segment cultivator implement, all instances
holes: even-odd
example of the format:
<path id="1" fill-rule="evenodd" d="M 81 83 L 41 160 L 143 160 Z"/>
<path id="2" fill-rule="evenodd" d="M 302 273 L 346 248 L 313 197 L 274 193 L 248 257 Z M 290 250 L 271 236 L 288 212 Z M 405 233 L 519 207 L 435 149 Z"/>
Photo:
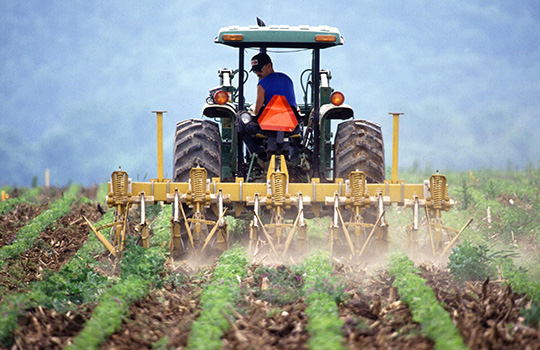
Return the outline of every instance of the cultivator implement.
<path id="1" fill-rule="evenodd" d="M 343 241 L 352 256 L 361 256 L 373 239 L 379 240 L 378 245 L 387 246 L 389 241 L 384 209 L 393 204 L 412 209 L 412 221 L 408 234 L 410 246 L 418 243 L 419 213 L 421 208 L 425 208 L 434 253 L 443 250 L 442 231 L 451 229 L 441 224 L 441 213 L 453 207 L 453 202 L 446 194 L 445 177 L 440 174 L 433 175 L 425 184 L 407 184 L 402 181 L 395 183 L 371 184 L 366 182 L 365 174 L 360 171 L 351 172 L 348 179 L 336 179 L 334 183 L 320 183 L 318 179 L 312 179 L 312 183 L 292 183 L 288 181 L 287 170 L 283 156 L 278 161 L 274 155 L 271 160 L 266 183 L 246 183 L 239 177 L 234 183 L 222 182 L 217 178 L 207 179 L 205 168 L 193 168 L 188 184 L 169 181 L 133 182 L 123 170 L 114 171 L 110 185 L 112 189 L 107 198 L 108 205 L 116 209 L 115 221 L 107 226 L 95 228 L 96 234 L 113 254 L 121 251 L 126 234 L 127 214 L 130 208 L 136 206 L 140 207 L 140 225 L 142 246 L 148 247 L 149 243 L 147 224 L 144 217 L 145 205 L 160 202 L 172 205 L 171 232 L 170 248 L 172 252 L 187 250 L 203 251 L 211 243 L 221 250 L 228 248 L 229 238 L 224 217 L 229 205 L 239 214 L 246 206 L 253 214 L 250 229 L 250 247 L 253 251 L 262 238 L 276 256 L 285 256 L 293 240 L 302 247 L 307 241 L 307 227 L 304 215 L 307 210 L 314 215 L 330 212 L 333 219 L 329 228 L 329 241 L 331 250 L 338 241 Z M 376 208 L 377 219 L 374 223 L 364 222 L 363 211 Z M 109 243 L 99 231 L 106 228 L 113 228 L 114 243 Z M 209 215 L 217 216 L 217 220 L 206 219 Z M 288 219 L 290 213 L 294 213 L 294 219 Z M 185 207 L 191 214 L 188 218 Z M 263 211 L 265 220 L 261 219 Z"/>
<path id="2" fill-rule="evenodd" d="M 420 210 L 424 209 L 433 254 L 443 254 L 450 245 L 445 245 L 443 233 L 454 233 L 454 242 L 464 228 L 459 231 L 442 225 L 442 212 L 450 210 L 455 203 L 448 197 L 446 179 L 443 174 L 435 174 L 422 184 L 408 184 L 397 179 L 397 174 L 393 171 L 391 179 L 378 184 L 368 183 L 364 171 L 352 171 L 346 179 L 337 178 L 333 183 L 323 183 L 315 177 L 309 183 L 295 183 L 290 181 L 285 158 L 281 156 L 271 156 L 265 183 L 246 183 L 243 178 L 236 178 L 235 182 L 223 182 L 218 178 L 208 179 L 206 169 L 199 167 L 191 168 L 189 182 L 174 182 L 169 179 L 153 179 L 149 182 L 133 182 L 125 171 L 119 170 L 112 173 L 107 202 L 108 206 L 115 209 L 115 222 L 102 227 L 92 227 L 95 233 L 114 256 L 123 249 L 130 209 L 140 207 L 140 222 L 137 228 L 141 233 L 142 246 L 148 247 L 150 239 L 145 214 L 145 205 L 161 202 L 172 206 L 170 250 L 174 253 L 189 251 L 200 253 L 210 246 L 222 250 L 229 248 L 229 237 L 224 216 L 230 208 L 236 217 L 246 210 L 254 214 L 250 224 L 249 248 L 254 253 L 263 245 L 267 245 L 271 253 L 277 257 L 286 256 L 292 243 L 301 249 L 306 246 L 308 238 L 305 215 L 317 216 L 326 215 L 333 217 L 329 228 L 328 242 L 330 250 L 337 253 L 339 247 L 344 247 L 345 254 L 354 257 L 362 256 L 368 247 L 385 248 L 389 247 L 388 226 L 385 215 L 386 208 L 393 205 L 412 209 L 412 219 L 407 231 L 407 241 L 410 248 L 418 244 L 418 237 Z M 99 232 L 105 229 L 111 229 L 113 240 L 112 244 Z M 376 219 L 369 223 L 365 219 L 365 211 L 371 211 Z M 158 168 L 164 166 L 159 161 Z"/>

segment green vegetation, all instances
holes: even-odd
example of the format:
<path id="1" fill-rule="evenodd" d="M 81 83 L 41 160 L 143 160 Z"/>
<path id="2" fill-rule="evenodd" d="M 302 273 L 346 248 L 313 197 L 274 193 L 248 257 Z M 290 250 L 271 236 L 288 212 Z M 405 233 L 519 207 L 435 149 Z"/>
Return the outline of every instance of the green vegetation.
<path id="1" fill-rule="evenodd" d="M 100 203 L 105 203 L 109 190 L 109 184 L 107 183 L 103 183 L 99 185 L 98 188 L 96 196 L 96 201 L 98 201 Z"/>
<path id="2" fill-rule="evenodd" d="M 21 203 L 30 202 L 34 201 L 41 191 L 41 188 L 31 188 L 26 190 L 23 194 L 17 197 L 10 198 L 4 201 L 0 201 L 0 215 L 3 215 L 8 212 Z"/>
<path id="3" fill-rule="evenodd" d="M 453 214 L 450 211 L 449 216 L 454 215 L 460 212 L 474 217 L 476 225 L 478 231 L 485 240 L 492 241 L 496 239 L 506 244 L 510 243 L 527 244 L 531 242 L 534 235 L 540 231 L 540 169 L 530 169 L 516 172 L 512 171 L 478 171 L 466 173 L 449 173 L 448 178 L 451 195 L 456 199 L 458 211 Z"/>
<path id="4" fill-rule="evenodd" d="M 536 303 L 532 303 L 530 307 L 531 308 L 526 308 L 522 309 L 521 314 L 525 319 L 525 323 L 531 326 L 532 327 L 536 327 L 540 326 L 540 304 Z"/>
<path id="5" fill-rule="evenodd" d="M 540 281 L 536 280 L 530 280 L 526 273 L 523 269 L 518 269 L 514 267 L 508 268 L 506 270 L 505 276 L 515 292 L 522 294 L 526 294 L 529 299 L 538 304 L 540 304 Z"/>
<path id="6" fill-rule="evenodd" d="M 45 271 L 43 280 L 32 283 L 30 293 L 8 295 L 0 305 L 0 343 L 8 347 L 13 342 L 12 333 L 17 326 L 17 320 L 30 307 L 41 306 L 64 312 L 76 305 L 99 302 L 88 324 L 74 342 L 75 348 L 95 348 L 120 325 L 130 303 L 146 295 L 152 286 L 160 287 L 161 283 L 160 275 L 164 264 L 165 243 L 169 235 L 168 229 L 170 214 L 170 206 L 162 212 L 156 221 L 156 230 L 151 242 L 153 246 L 148 250 L 129 242 L 121 258 L 121 278 L 108 278 L 94 271 L 100 263 L 94 259 L 106 249 L 90 230 L 88 239 L 71 260 L 57 273 Z M 114 217 L 113 211 L 108 211 L 96 226 L 101 226 L 113 221 Z M 72 192 L 67 192 L 63 198 L 71 198 Z"/>
<path id="7" fill-rule="evenodd" d="M 253 219 L 253 215 L 251 212 L 250 214 L 236 218 L 232 216 L 228 215 L 225 216 L 225 220 L 227 225 L 228 232 L 232 239 L 237 238 L 241 238 L 245 233 L 249 232 L 250 223 L 251 223 Z"/>
<path id="8" fill-rule="evenodd" d="M 121 264 L 121 278 L 106 293 L 101 296 L 98 304 L 91 317 L 86 323 L 84 328 L 67 349 L 97 349 L 107 336 L 118 330 L 129 311 L 129 304 L 146 296 L 153 287 L 161 288 L 161 281 L 160 274 L 164 267 L 164 249 L 157 247 L 146 249 L 131 242 L 127 244 L 123 252 Z"/>
<path id="9" fill-rule="evenodd" d="M 443 221 L 449 226 L 459 228 L 470 218 L 474 219 L 473 223 L 462 235 L 463 242 L 452 249 L 447 267 L 458 281 L 500 279 L 507 281 L 516 293 L 525 294 L 532 301 L 532 305 L 523 308 L 522 313 L 529 324 L 536 325 L 540 316 L 539 309 L 540 293 L 540 255 L 531 248 L 537 245 L 540 228 L 540 168 L 529 168 L 521 171 L 508 171 L 486 170 L 466 172 L 444 172 L 448 180 L 450 196 L 456 200 L 456 208 L 447 213 L 443 213 Z M 430 172 L 408 171 L 399 175 L 408 182 L 416 182 L 429 178 Z"/>
<path id="10" fill-rule="evenodd" d="M 111 282 L 107 278 L 96 273 L 93 268 L 97 263 L 93 257 L 106 249 L 92 233 L 86 242 L 70 261 L 57 273 L 45 272 L 42 281 L 36 281 L 30 286 L 31 292 L 26 294 L 19 293 L 6 296 L 0 306 L 0 343 L 7 346 L 12 344 L 12 333 L 17 325 L 17 319 L 24 314 L 25 310 L 33 306 L 42 306 L 52 308 L 61 312 L 70 308 L 73 304 L 78 305 L 88 302 L 94 302 L 107 289 Z M 108 212 L 97 225 L 103 225 L 113 221 L 113 212 Z"/>
<path id="11" fill-rule="evenodd" d="M 532 302 L 529 308 L 522 308 L 522 314 L 526 319 L 526 323 L 533 325 L 539 324 L 540 316 L 540 282 L 537 280 L 532 280 L 525 269 L 521 267 L 517 267 L 514 262 L 515 253 L 506 251 L 497 251 L 493 252 L 484 244 L 473 246 L 467 240 L 452 250 L 447 267 L 456 279 L 460 281 L 480 281 L 490 278 L 494 279 L 499 277 L 505 279 L 515 292 L 521 294 L 525 294 Z"/>
<path id="12" fill-rule="evenodd" d="M 414 266 L 413 262 L 407 257 L 403 255 L 396 255 L 391 258 L 389 273 L 395 276 L 395 280 L 392 286 L 397 287 L 401 299 L 409 306 L 414 321 L 418 322 L 421 326 L 421 332 L 434 341 L 436 350 L 450 350 L 467 349 L 459 332 L 453 324 L 451 319 L 437 299 L 432 289 L 425 285 L 426 281 L 418 275 L 419 271 Z"/>
<path id="13" fill-rule="evenodd" d="M 239 247 L 226 250 L 221 256 L 215 269 L 212 281 L 204 290 L 201 297 L 201 313 L 199 317 L 192 325 L 189 341 L 187 349 L 221 349 L 223 345 L 221 339 L 222 334 L 230 327 L 226 317 L 232 317 L 232 311 L 240 294 L 237 285 L 241 282 L 239 281 L 247 275 L 247 263 L 245 251 Z"/>
<path id="14" fill-rule="evenodd" d="M 150 246 L 158 247 L 162 245 L 170 239 L 170 221 L 172 214 L 172 208 L 170 205 L 164 206 L 161 210 L 160 205 L 156 205 L 147 207 L 147 216 L 149 211 L 155 211 L 160 209 L 155 221 L 152 226 L 153 228 L 153 235 L 150 239 Z"/>
<path id="15" fill-rule="evenodd" d="M 303 290 L 306 296 L 306 302 L 308 306 L 306 312 L 309 318 L 307 329 L 310 335 L 308 345 L 310 349 L 343 349 L 343 322 L 339 317 L 337 305 L 336 303 L 340 301 L 344 294 L 345 286 L 332 275 L 333 269 L 329 260 L 329 253 L 324 251 L 320 251 L 314 253 L 304 261 L 303 266 L 306 275 Z"/>
<path id="16" fill-rule="evenodd" d="M 254 274 L 254 278 L 257 285 L 261 286 L 264 282 L 266 277 L 268 283 L 267 288 L 263 290 L 256 289 L 255 293 L 258 298 L 282 306 L 300 299 L 303 295 L 302 289 L 303 283 L 303 272 L 299 267 L 295 266 L 278 265 L 276 266 L 260 266 L 255 269 Z"/>
<path id="17" fill-rule="evenodd" d="M 470 280 L 477 281 L 482 281 L 489 277 L 496 278 L 498 272 L 503 265 L 507 265 L 511 261 L 510 257 L 515 257 L 515 253 L 511 251 L 497 251 L 493 252 L 486 244 L 472 245 L 466 239 L 463 243 L 452 249 L 447 266 L 449 270 L 457 280 L 464 281 Z"/>
<path id="18" fill-rule="evenodd" d="M 482 247 L 469 249 L 469 254 L 473 250 L 484 249 L 486 257 L 498 251 L 500 256 L 493 256 L 498 262 L 491 264 L 490 270 L 494 267 L 498 268 L 502 256 L 512 253 L 512 257 L 516 265 L 524 268 L 531 281 L 540 280 L 540 253 L 531 253 L 531 247 L 538 244 L 538 234 L 540 230 L 540 167 L 517 171 L 481 170 L 466 172 L 443 172 L 448 180 L 450 195 L 456 202 L 455 208 L 442 214 L 442 218 L 445 225 L 459 229 L 472 217 L 474 222 L 462 233 L 461 240 L 466 240 L 471 247 Z M 400 172 L 400 178 L 409 183 L 418 183 L 425 179 L 429 179 L 432 171 L 420 171 L 416 169 Z M 396 208 L 389 208 L 391 226 L 391 230 L 400 230 L 411 222 L 410 216 L 401 214 L 394 214 Z M 403 234 L 394 234 L 392 238 L 397 239 L 402 238 Z M 489 247 L 489 252 L 483 247 Z M 397 242 L 398 245 L 404 242 Z"/>
<path id="19" fill-rule="evenodd" d="M 515 240 L 529 237 L 532 233 L 540 231 L 540 169 L 530 169 L 520 172 L 480 172 L 475 175 L 471 173 L 469 178 L 470 188 L 469 192 L 471 205 L 475 210 L 480 210 L 485 216 L 489 207 L 491 212 L 491 221 L 485 223 L 486 233 L 491 237 L 497 237 L 506 242 L 511 242 Z"/>
<path id="20" fill-rule="evenodd" d="M 165 255 L 167 247 L 165 243 L 168 238 L 167 229 L 171 212 L 170 205 L 168 209 L 160 212 L 155 222 L 155 233 L 151 241 L 152 245 L 148 250 L 135 244 L 135 239 L 128 240 L 120 262 L 121 275 L 114 285 L 100 297 L 99 302 L 92 315 L 79 335 L 75 338 L 69 349 L 97 349 L 106 337 L 118 330 L 129 311 L 129 304 L 146 296 L 152 288 L 160 288 L 162 283 L 161 275 L 164 269 Z M 150 211 L 155 210 L 159 206 L 153 206 Z"/>
<path id="21" fill-rule="evenodd" d="M 486 245 L 472 246 L 466 239 L 464 243 L 452 249 L 447 266 L 456 279 L 463 281 L 468 280 L 484 280 L 495 273 L 494 268 L 489 263 L 488 249 Z"/>
<path id="22" fill-rule="evenodd" d="M 41 232 L 56 222 L 61 217 L 68 214 L 72 205 L 77 199 L 77 195 L 80 190 L 80 186 L 76 185 L 72 185 L 64 195 L 62 198 L 52 203 L 49 209 L 42 213 L 16 233 L 16 234 L 11 244 L 5 246 L 0 249 L 0 266 L 6 263 L 7 259 L 13 258 L 19 255 L 33 246 L 38 238 Z"/>
<path id="23" fill-rule="evenodd" d="M 540 227 L 540 171 L 528 170 L 519 173 L 488 171 L 447 174 L 452 197 L 456 200 L 456 207 L 443 215 L 443 223 L 459 229 L 471 216 L 475 221 L 461 236 L 460 243 L 451 249 L 447 267 L 457 281 L 482 281 L 488 278 L 508 283 L 516 293 L 526 296 L 521 313 L 529 325 L 536 328 L 540 321 L 540 255 L 531 248 Z M 59 272 L 44 271 L 42 280 L 28 285 L 30 292 L 7 294 L 0 304 L 0 344 L 11 347 L 17 322 L 27 309 L 38 306 L 65 312 L 86 303 L 95 308 L 83 331 L 74 339 L 72 348 L 97 348 L 109 335 L 118 330 L 129 311 L 129 305 L 165 283 L 182 285 L 190 280 L 183 275 L 165 274 L 163 270 L 170 232 L 171 206 L 147 206 L 147 217 L 159 216 L 154 222 L 149 249 L 144 249 L 129 241 L 117 265 L 106 259 L 95 260 L 106 250 L 91 231 L 87 241 Z M 252 274 L 256 285 L 267 284 L 268 288 L 255 288 L 248 292 L 272 304 L 268 315 L 278 314 L 283 306 L 303 298 L 307 306 L 309 341 L 310 349 L 343 349 L 343 321 L 339 320 L 338 305 L 346 295 L 344 282 L 334 276 L 328 253 L 317 251 L 306 259 L 301 266 L 274 265 L 257 267 Z M 192 325 L 188 347 L 192 349 L 220 349 L 223 345 L 221 338 L 230 325 L 236 305 L 245 292 L 238 286 L 249 272 L 244 250 L 236 247 L 223 253 L 214 271 L 212 282 L 202 282 L 205 287 L 200 300 L 200 316 Z M 402 301 L 408 304 L 415 322 L 420 323 L 422 333 L 434 341 L 436 349 L 464 349 L 463 340 L 447 314 L 410 260 L 403 256 L 394 256 L 389 266 Z M 0 249 L 0 265 L 38 243 L 41 232 L 71 210 L 78 197 L 79 186 L 72 186 L 61 199 L 19 231 L 12 243 Z M 327 247 L 325 236 L 329 223 L 329 218 L 308 219 L 310 246 Z M 395 207 L 388 210 L 400 221 L 388 220 L 403 238 L 403 227 L 410 222 L 409 212 L 401 213 Z M 227 218 L 229 229 L 239 235 L 245 232 L 250 221 Z M 405 174 L 406 182 L 417 182 L 431 174 Z M 121 276 L 109 277 L 99 271 L 120 268 Z M 96 227 L 113 221 L 113 213 L 109 211 Z M 99 188 L 98 200 L 102 203 L 108 188 L 106 184 Z M 154 348 L 166 348 L 168 339 L 164 337 L 154 344 Z M 39 189 L 31 189 L 24 194 L 37 196 Z M 532 252 L 532 259 L 526 260 L 523 252 Z M 89 200 L 79 197 L 80 203 Z M 21 196 L 11 199 L 23 200 Z"/>
<path id="24" fill-rule="evenodd" d="M 310 246 L 316 248 L 324 248 L 326 245 L 326 233 L 328 230 L 329 225 L 330 227 L 331 219 L 328 217 L 316 217 L 312 219 L 306 219 L 306 223 L 308 228 L 308 238 Z"/>

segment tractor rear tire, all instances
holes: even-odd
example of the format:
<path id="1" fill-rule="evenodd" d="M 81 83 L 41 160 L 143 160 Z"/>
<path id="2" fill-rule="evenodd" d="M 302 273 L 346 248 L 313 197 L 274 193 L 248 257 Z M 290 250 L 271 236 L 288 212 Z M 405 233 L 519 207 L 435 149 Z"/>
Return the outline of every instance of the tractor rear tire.
<path id="1" fill-rule="evenodd" d="M 189 182 L 191 168 L 198 166 L 203 167 L 207 170 L 207 178 L 217 177 L 221 177 L 221 138 L 218 124 L 210 120 L 194 119 L 189 119 L 177 123 L 175 135 L 173 163 L 173 173 L 175 182 Z"/>
<path id="2" fill-rule="evenodd" d="M 334 158 L 334 172 L 335 178 L 340 178 L 347 179 L 351 171 L 359 170 L 365 172 L 368 183 L 383 183 L 385 179 L 385 169 L 384 146 L 381 128 L 378 124 L 363 120 L 352 120 L 343 122 L 338 125 L 335 139 Z"/>
<path id="3" fill-rule="evenodd" d="M 353 120 L 344 122 L 338 125 L 335 139 L 334 158 L 334 174 L 335 178 L 342 178 L 346 181 L 350 173 L 357 170 L 365 173 L 367 183 L 384 183 L 385 175 L 384 145 L 381 128 L 378 124 L 363 120 Z M 377 228 L 375 239 L 375 252 L 381 252 L 387 250 L 389 242 L 387 226 Z M 376 204 L 363 211 L 363 219 L 365 223 L 375 224 L 377 220 L 378 216 Z M 345 220 L 349 220 L 351 216 L 349 213 L 344 213 Z"/>
<path id="4" fill-rule="evenodd" d="M 191 169 L 198 166 L 206 169 L 207 173 L 207 179 L 212 179 L 212 177 L 221 177 L 221 138 L 218 124 L 210 120 L 196 119 L 189 119 L 177 123 L 176 128 L 173 152 L 173 174 L 175 182 L 189 182 Z M 188 234 L 183 224 L 180 227 L 181 241 L 182 245 L 180 253 L 185 253 L 192 249 L 189 243 Z M 204 219 L 215 221 L 218 219 L 213 210 L 209 210 L 204 213 Z M 186 204 L 182 204 L 187 218 L 193 218 L 194 213 Z M 209 230 L 207 227 L 203 227 L 204 232 L 201 242 L 201 246 Z M 209 249 L 215 248 L 215 239 L 209 245 Z M 196 249 L 202 248 L 197 245 Z"/>

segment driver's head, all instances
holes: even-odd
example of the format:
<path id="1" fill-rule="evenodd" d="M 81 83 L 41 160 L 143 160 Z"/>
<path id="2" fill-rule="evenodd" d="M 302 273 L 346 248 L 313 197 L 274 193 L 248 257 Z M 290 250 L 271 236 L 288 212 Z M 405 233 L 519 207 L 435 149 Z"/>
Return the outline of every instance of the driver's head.
<path id="1" fill-rule="evenodd" d="M 252 66 L 250 71 L 254 72 L 257 76 L 261 77 L 267 76 L 264 74 L 267 70 L 269 70 L 264 67 L 269 66 L 268 68 L 272 68 L 272 62 L 269 56 L 265 53 L 260 53 L 252 57 L 251 62 L 251 66 Z"/>

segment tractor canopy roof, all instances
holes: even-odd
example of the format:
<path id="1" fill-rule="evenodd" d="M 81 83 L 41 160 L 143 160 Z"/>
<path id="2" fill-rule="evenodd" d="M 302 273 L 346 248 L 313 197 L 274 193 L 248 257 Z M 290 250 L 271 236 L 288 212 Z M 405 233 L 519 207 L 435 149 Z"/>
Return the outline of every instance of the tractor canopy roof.
<path id="1" fill-rule="evenodd" d="M 337 28 L 326 26 L 309 26 L 305 25 L 297 26 L 280 25 L 260 26 L 255 25 L 253 26 L 233 26 L 225 27 L 220 29 L 214 42 L 234 47 L 267 47 L 321 49 L 344 44 L 344 39 Z"/>

